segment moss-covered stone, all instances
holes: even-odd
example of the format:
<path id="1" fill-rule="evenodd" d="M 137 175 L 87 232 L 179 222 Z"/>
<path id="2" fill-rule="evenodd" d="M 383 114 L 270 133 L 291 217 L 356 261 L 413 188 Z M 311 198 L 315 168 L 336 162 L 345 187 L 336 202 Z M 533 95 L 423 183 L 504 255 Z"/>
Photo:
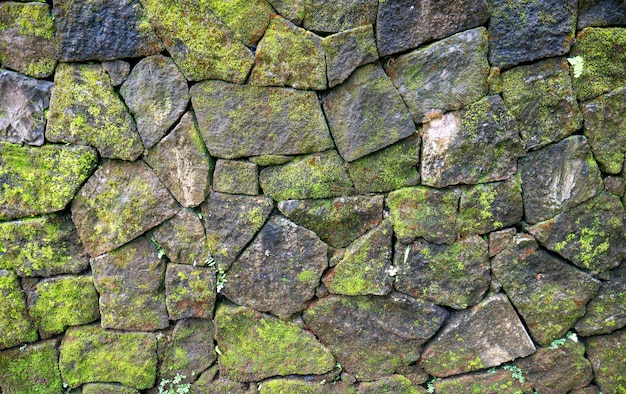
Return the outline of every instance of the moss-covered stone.
<path id="1" fill-rule="evenodd" d="M 587 355 L 592 364 L 596 383 L 602 392 L 607 393 L 617 393 L 621 394 L 626 392 L 626 330 L 622 329 L 611 334 L 593 337 L 586 339 L 586 347 Z"/>
<path id="2" fill-rule="evenodd" d="M 179 264 L 185 264 L 195 266 L 206 266 L 211 264 L 211 254 L 208 248 L 204 227 L 198 214 L 190 210 L 182 209 L 172 218 L 153 230 L 150 235 L 160 247 L 165 255 L 173 262 Z"/>
<path id="3" fill-rule="evenodd" d="M 358 389 L 358 394 L 421 394 L 427 392 L 420 387 L 416 387 L 411 381 L 404 376 L 400 375 L 392 375 L 372 382 L 364 382 L 359 384 Z"/>
<path id="4" fill-rule="evenodd" d="M 0 293 L 2 301 L 0 304 L 0 349 L 12 347 L 22 343 L 33 342 L 38 339 L 36 328 L 30 321 L 27 310 L 26 299 L 23 293 L 17 276 L 14 272 L 6 270 L 0 270 Z"/>
<path id="5" fill-rule="evenodd" d="M 59 394 L 63 392 L 62 382 L 58 364 L 59 352 L 57 348 L 58 344 L 58 340 L 49 340 L 40 342 L 17 349 L 8 350 L 0 353 L 0 386 L 5 394 L 29 394 L 33 393 L 50 394 Z"/>
<path id="6" fill-rule="evenodd" d="M 281 378 L 264 381 L 260 386 L 259 394 L 285 394 L 289 393 L 308 394 L 356 394 L 357 392 L 355 388 L 341 382 L 328 382 L 320 383 L 297 379 L 279 379 Z"/>
<path id="7" fill-rule="evenodd" d="M 252 162 L 260 166 L 271 166 L 284 164 L 294 159 L 295 158 L 291 156 L 281 155 L 270 155 L 263 155 L 251 157 L 248 159 Z"/>
<path id="8" fill-rule="evenodd" d="M 292 22 L 297 25 L 301 25 L 303 19 L 305 14 L 305 0 L 268 0 L 269 2 L 279 14 L 288 19 Z"/>
<path id="9" fill-rule="evenodd" d="M 581 0 L 579 3 L 579 12 L 577 25 L 577 29 L 580 30 L 591 26 L 602 27 L 626 25 L 626 4 L 620 2 L 616 0 Z"/>
<path id="10" fill-rule="evenodd" d="M 208 0 L 208 5 L 212 12 L 223 22 L 227 25 L 237 39 L 247 46 L 251 46 L 257 43 L 263 35 L 270 21 L 270 17 L 274 12 L 269 3 L 265 0 L 233 0 L 229 1 L 215 0 Z"/>
<path id="11" fill-rule="evenodd" d="M 512 377 L 513 371 L 498 368 L 498 369 L 478 373 L 461 375 L 433 381 L 434 393 L 460 393 L 483 394 L 531 394 L 533 391 L 531 386 L 526 382 L 520 382 L 520 380 Z"/>
<path id="12" fill-rule="evenodd" d="M 259 194 L 258 171 L 258 166 L 254 163 L 230 160 L 217 160 L 213 177 L 213 191 L 234 194 L 255 195 Z"/>
<path id="13" fill-rule="evenodd" d="M 379 58 L 376 46 L 372 24 L 368 24 L 325 37 L 322 42 L 326 60 L 327 75 L 329 87 L 331 88 L 344 82 L 356 68 L 362 65 L 376 61 Z"/>
<path id="14" fill-rule="evenodd" d="M 305 0 L 303 27 L 309 30 L 329 33 L 333 33 L 354 28 L 359 26 L 376 23 L 376 19 L 378 4 L 378 0 L 339 0 L 331 2 L 323 0 Z"/>
<path id="15" fill-rule="evenodd" d="M 82 394 L 104 394 L 102 393 L 111 394 L 139 394 L 139 391 L 133 388 L 132 388 L 117 384 L 101 383 L 91 383 L 89 384 L 85 384 L 82 388 Z"/>
<path id="16" fill-rule="evenodd" d="M 208 318 L 212 317 L 216 296 L 216 284 L 215 269 L 208 267 L 195 267 L 188 265 L 175 264 L 169 263 L 167 267 L 165 278 L 165 286 L 166 304 L 169 316 L 171 320 L 176 320 L 193 317 L 202 318 Z"/>
<path id="17" fill-rule="evenodd" d="M 50 145 L 34 148 L 0 142 L 0 221 L 59 211 L 64 209 L 75 195 L 80 186 L 91 174 L 97 163 L 97 155 L 94 149 L 82 146 L 67 146 Z"/>

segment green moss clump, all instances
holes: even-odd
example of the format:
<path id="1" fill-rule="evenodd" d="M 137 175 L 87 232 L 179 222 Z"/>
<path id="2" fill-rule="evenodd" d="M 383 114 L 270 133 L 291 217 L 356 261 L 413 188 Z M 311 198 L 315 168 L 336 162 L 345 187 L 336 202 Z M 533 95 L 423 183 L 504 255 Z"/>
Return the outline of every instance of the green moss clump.
<path id="1" fill-rule="evenodd" d="M 260 394 L 285 394 L 289 393 L 308 394 L 326 394 L 330 393 L 337 394 L 356 394 L 356 389 L 345 384 L 332 382 L 320 383 L 294 379 L 273 379 L 263 382 L 260 388 Z"/>
<path id="2" fill-rule="evenodd" d="M 257 43 L 264 33 L 270 21 L 270 15 L 274 13 L 271 6 L 264 0 L 233 0 L 229 1 L 217 0 L 207 0 L 210 9 L 216 14 L 218 18 L 228 26 L 233 33 L 235 37 L 247 46 L 251 46 Z"/>
<path id="3" fill-rule="evenodd" d="M 26 306 L 26 301 L 20 285 L 18 277 L 12 271 L 0 270 L 0 304 L 0 349 L 8 348 L 23 343 L 36 341 L 38 337 L 35 328 L 29 319 Z"/>
<path id="4" fill-rule="evenodd" d="M 21 394 L 39 394 L 62 393 L 62 384 L 58 364 L 59 351 L 57 350 L 58 340 L 50 340 L 27 346 L 23 348 L 0 352 L 0 386 L 6 393 Z"/>

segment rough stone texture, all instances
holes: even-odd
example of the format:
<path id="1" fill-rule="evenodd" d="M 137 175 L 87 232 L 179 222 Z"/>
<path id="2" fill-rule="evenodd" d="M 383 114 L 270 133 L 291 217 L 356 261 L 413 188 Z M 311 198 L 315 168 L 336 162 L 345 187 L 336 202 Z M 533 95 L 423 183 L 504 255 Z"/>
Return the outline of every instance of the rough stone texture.
<path id="1" fill-rule="evenodd" d="M 136 389 L 117 384 L 103 383 L 90 383 L 82 386 L 82 394 L 100 394 L 104 393 L 109 394 L 139 394 L 140 392 Z"/>
<path id="2" fill-rule="evenodd" d="M 592 364 L 595 376 L 595 382 L 603 393 L 621 393 L 626 391 L 626 360 L 624 357 L 626 350 L 626 330 L 621 330 L 608 335 L 592 337 L 586 340 L 586 345 L 587 355 Z"/>
<path id="3" fill-rule="evenodd" d="M 268 315 L 264 315 L 249 308 L 222 304 L 217 309 L 215 317 L 217 343 L 221 352 L 219 359 L 220 375 L 236 381 L 258 381 L 271 376 L 321 374 L 329 371 L 335 366 L 335 360 L 330 351 L 323 346 L 312 334 L 303 330 L 297 325 L 293 323 L 281 321 Z"/>
<path id="4" fill-rule="evenodd" d="M 177 208 L 175 201 L 154 173 L 143 161 L 127 162 L 110 160 L 104 163 L 84 185 L 72 203 L 72 219 L 76 225 L 80 237 L 87 251 L 94 257 L 112 250 L 126 243 L 175 215 Z"/>
<path id="5" fill-rule="evenodd" d="M 527 150 L 533 150 L 558 141 L 578 130 L 582 125 L 583 118 L 578 106 L 570 77 L 568 64 L 566 58 L 555 58 L 542 61 L 529 65 L 523 65 L 504 72 L 501 76 L 502 97 L 512 115 L 516 118 L 521 137 Z"/>
<path id="6" fill-rule="evenodd" d="M 82 146 L 68 146 L 48 145 L 41 147 L 23 147 L 13 144 L 0 142 L 0 209 L 0 220 L 15 219 L 33 215 L 49 213 L 63 210 L 74 197 L 81 185 L 91 174 L 97 163 L 97 155 L 94 149 Z"/>
<path id="7" fill-rule="evenodd" d="M 0 293 L 2 301 L 0 304 L 0 349 L 9 348 L 25 342 L 33 342 L 37 340 L 37 332 L 35 327 L 30 321 L 28 316 L 26 300 L 22 291 L 17 275 L 11 271 L 5 270 L 0 270 Z"/>
<path id="8" fill-rule="evenodd" d="M 0 223 L 0 269 L 12 269 L 21 277 L 33 277 L 40 276 L 47 277 L 67 273 L 78 273 L 87 269 L 89 265 L 88 258 L 82 247 L 76 230 L 69 215 L 51 215 L 30 219 Z"/>
<path id="9" fill-rule="evenodd" d="M 525 213 L 525 220 L 532 224 L 548 219 L 562 212 L 566 211 L 596 195 L 602 187 L 600 172 L 592 156 L 591 149 L 583 136 L 573 136 L 565 139 L 560 142 L 537 151 L 531 152 L 519 162 L 522 184 L 522 191 Z"/>
<path id="10" fill-rule="evenodd" d="M 293 156 L 279 155 L 275 155 L 269 154 L 271 155 L 264 155 L 249 157 L 249 161 L 250 161 L 260 166 L 271 166 L 284 164 L 290 162 L 295 158 Z"/>
<path id="11" fill-rule="evenodd" d="M 590 385 L 583 388 L 570 391 L 569 394 L 601 394 L 601 393 L 598 387 L 594 385 Z"/>
<path id="12" fill-rule="evenodd" d="M 0 97 L 0 141 L 40 146 L 44 143 L 45 117 L 44 112 L 49 106 L 51 88 L 53 84 L 47 81 L 41 81 L 7 70 L 0 70 L 0 92 L 4 93 Z"/>
<path id="13" fill-rule="evenodd" d="M 256 164 L 247 162 L 230 160 L 217 160 L 213 177 L 213 191 L 234 194 L 255 195 L 259 194 L 258 171 L 258 167 Z"/>
<path id="14" fill-rule="evenodd" d="M 110 61 L 106 61 L 102 63 L 103 68 L 109 76 L 111 80 L 111 84 L 115 87 L 122 85 L 130 73 L 130 63 L 122 60 L 114 60 Z"/>
<path id="15" fill-rule="evenodd" d="M 57 68 L 55 75 L 55 84 L 52 91 L 45 138 L 51 142 L 66 142 L 86 145 L 90 145 L 96 148 L 102 157 L 126 160 L 135 160 L 143 153 L 144 148 L 134 122 L 122 101 L 114 91 L 109 78 L 100 64 L 80 64 L 62 63 Z"/>
<path id="16" fill-rule="evenodd" d="M 615 25 L 626 25 L 626 4 L 618 0 L 583 0 L 579 2 L 579 11 L 577 27 L 578 30 L 593 26 L 601 27 Z"/>
<path id="17" fill-rule="evenodd" d="M 445 327 L 437 335 L 425 348 L 420 360 L 420 365 L 431 375 L 442 377 L 481 369 L 496 366 L 519 357 L 527 356 L 535 351 L 535 347 L 506 296 L 502 294 L 496 294 L 488 297 L 479 304 L 470 309 L 453 313 Z"/>
<path id="18" fill-rule="evenodd" d="M 151 236 L 162 249 L 166 256 L 173 262 L 179 264 L 185 264 L 195 266 L 207 266 L 211 261 L 211 257 L 206 240 L 205 231 L 202 223 L 197 214 L 190 210 L 182 209 L 176 215 L 152 231 Z"/>
<path id="19" fill-rule="evenodd" d="M 322 151 L 333 148 L 333 142 L 315 93 L 283 88 L 232 85 L 219 81 L 206 81 L 195 85 L 191 89 L 192 103 L 196 113 L 201 131 L 209 152 L 214 156 L 229 159 L 270 154 L 293 155 Z"/>
<path id="20" fill-rule="evenodd" d="M 359 384 L 359 394 L 384 394 L 388 393 L 405 394 L 416 394 L 427 393 L 427 391 L 421 388 L 414 386 L 410 380 L 401 375 L 392 375 L 373 382 L 364 382 Z"/>
<path id="21" fill-rule="evenodd" d="M 157 367 L 157 346 L 155 336 L 149 333 L 127 332 L 104 330 L 98 324 L 69 328 L 62 341 L 59 363 L 62 378 L 72 389 L 82 384 L 94 382 L 111 383 L 120 383 L 126 386 L 140 390 L 149 388 L 154 385 Z"/>
<path id="22" fill-rule="evenodd" d="M 212 12 L 223 22 L 227 25 L 237 39 L 247 46 L 252 46 L 258 42 L 265 32 L 270 22 L 270 17 L 274 12 L 269 3 L 265 0 L 236 0 L 232 1 L 214 0 L 209 0 L 208 5 Z"/>
<path id="23" fill-rule="evenodd" d="M 361 296 L 349 297 L 333 295 L 319 300 L 306 310 L 303 314 L 304 321 L 320 340 L 328 346 L 344 369 L 361 381 L 373 380 L 393 373 L 400 368 L 416 361 L 419 357 L 422 345 L 437 332 L 449 314 L 443 309 L 429 302 L 416 299 L 397 293 L 392 293 L 388 296 Z"/>
<path id="24" fill-rule="evenodd" d="M 415 126 L 403 101 L 380 65 L 376 63 L 363 66 L 357 69 L 344 84 L 334 88 L 324 99 L 323 106 L 333 138 L 341 155 L 346 161 L 350 162 L 394 143 L 415 133 Z"/>
<path id="25" fill-rule="evenodd" d="M 597 196 L 547 221 L 541 222 L 527 229 L 539 242 L 544 247 L 559 254 L 581 268 L 593 271 L 605 271 L 619 265 L 622 260 L 626 259 L 626 230 L 624 209 L 620 201 L 617 197 L 605 192 L 603 192 Z"/>
<path id="26" fill-rule="evenodd" d="M 478 100 L 487 94 L 488 88 L 487 77 L 489 73 L 489 65 L 487 59 L 488 46 L 486 29 L 481 27 L 460 33 L 432 44 L 426 47 L 395 58 L 386 65 L 386 70 L 405 102 L 415 122 L 420 124 L 429 113 L 443 112 L 459 109 Z"/>
<path id="27" fill-rule="evenodd" d="M 254 236 L 262 227 L 272 211 L 273 205 L 271 199 L 261 196 L 257 197 L 247 196 L 237 196 L 219 193 L 211 193 L 206 202 L 202 204 L 203 223 L 205 227 L 207 247 L 211 256 L 215 259 L 218 269 L 226 271 L 239 255 L 245 246 L 252 240 Z"/>
<path id="28" fill-rule="evenodd" d="M 589 101 L 581 105 L 585 120 L 585 128 L 584 132 L 599 167 L 603 172 L 613 174 L 619 174 L 622 170 L 626 148 L 626 109 L 623 104 L 626 100 L 626 88 L 623 88 L 613 91 L 594 100 Z"/>
<path id="29" fill-rule="evenodd" d="M 297 26 L 285 19 L 278 16 L 273 16 L 263 39 L 259 42 L 256 54 L 255 66 L 252 71 L 249 81 L 251 85 L 268 86 L 290 86 L 297 89 L 310 90 L 323 90 L 327 88 L 326 65 L 323 47 L 321 38 L 310 32 Z"/>
<path id="30" fill-rule="evenodd" d="M 402 243 L 409 244 L 419 236 L 429 242 L 442 243 L 452 243 L 456 238 L 456 224 L 460 193 L 453 189 L 440 190 L 421 186 L 398 189 L 388 194 L 387 204 L 390 212 L 390 219 L 397 237 Z"/>
<path id="31" fill-rule="evenodd" d="M 422 163 L 421 169 L 422 183 L 429 186 L 440 187 L 462 183 L 468 184 L 483 183 L 507 179 L 517 171 L 517 158 L 525 154 L 518 132 L 516 121 L 507 110 L 500 96 L 493 94 L 457 112 L 448 113 L 425 124 L 423 130 Z"/>
<path id="32" fill-rule="evenodd" d="M 360 236 L 381 223 L 384 196 L 355 196 L 353 197 L 342 197 L 331 199 L 305 200 L 287 200 L 278 202 L 278 208 L 283 214 L 296 223 L 308 228 L 316 233 L 321 240 L 336 248 L 342 248 L 347 246 Z"/>
<path id="33" fill-rule="evenodd" d="M 489 12 L 485 0 L 473 0 L 469 1 L 453 0 L 442 4 L 431 2 L 426 3 L 417 0 L 380 1 L 378 12 L 377 25 L 377 37 L 379 53 L 382 57 L 416 47 L 423 43 L 443 38 L 458 32 L 476 27 L 485 23 L 489 17 Z"/>
<path id="34" fill-rule="evenodd" d="M 0 352 L 0 385 L 5 393 L 63 393 L 61 377 L 59 370 L 58 362 L 59 352 L 57 348 L 58 344 L 58 340 L 51 340 L 36 343 L 27 347 Z"/>
<path id="35" fill-rule="evenodd" d="M 177 320 L 187 318 L 212 318 L 214 306 L 216 299 L 216 280 L 215 269 L 208 267 L 196 267 L 188 265 L 176 264 L 171 263 L 167 265 L 165 277 L 165 287 L 166 305 L 170 320 Z"/>
<path id="36" fill-rule="evenodd" d="M 529 61 L 562 55 L 568 52 L 574 37 L 577 13 L 577 0 L 553 0 L 537 2 L 530 1 L 518 2 L 513 3 L 505 0 L 488 0 L 491 15 L 489 24 L 490 38 L 490 48 L 489 59 L 491 64 L 498 67 L 506 67 Z"/>
<path id="37" fill-rule="evenodd" d="M 626 84 L 626 74 L 623 69 L 626 61 L 626 28 L 586 28 L 577 34 L 576 41 L 570 53 L 571 57 L 581 56 L 584 60 L 581 76 L 572 80 L 574 88 L 580 101 L 584 101 L 623 86 Z"/>
<path id="38" fill-rule="evenodd" d="M 329 2 L 324 0 L 308 0 L 304 2 L 304 14 L 303 27 L 308 30 L 329 33 L 333 33 L 354 28 L 362 25 L 373 24 L 376 22 L 378 0 L 345 0 Z"/>
<path id="39" fill-rule="evenodd" d="M 279 14 L 288 19 L 292 22 L 297 25 L 301 25 L 303 19 L 305 14 L 305 10 L 304 6 L 306 0 L 268 0 L 269 2 Z"/>
<path id="40" fill-rule="evenodd" d="M 91 260 L 91 265 L 96 289 L 100 295 L 101 327 L 126 330 L 152 331 L 164 328 L 169 325 L 163 281 L 165 273 L 165 262 L 157 256 L 157 250 L 146 237 L 141 237 L 114 251 Z"/>
<path id="41" fill-rule="evenodd" d="M 326 69 L 329 87 L 331 88 L 344 82 L 352 73 L 357 68 L 362 65 L 376 61 L 378 59 L 378 55 L 374 33 L 373 26 L 370 24 L 361 26 L 326 37 L 322 41 L 326 62 Z"/>
<path id="42" fill-rule="evenodd" d="M 236 83 L 243 83 L 254 62 L 254 56 L 235 36 L 231 31 L 211 10 L 209 2 L 198 2 L 190 0 L 141 0 L 147 12 L 148 18 L 171 56 L 188 81 L 197 81 L 207 79 L 219 79 Z"/>
<path id="43" fill-rule="evenodd" d="M 461 375 L 434 381 L 433 386 L 436 393 L 469 393 L 492 394 L 532 394 L 532 388 L 526 381 L 522 382 L 512 376 L 513 370 L 498 369 L 492 371 Z"/>
<path id="44" fill-rule="evenodd" d="M 314 295 L 323 272 L 328 266 L 327 255 L 328 247 L 312 232 L 280 216 L 272 216 L 251 243 L 233 264 L 227 274 L 227 280 L 222 291 L 224 295 L 237 304 L 247 306 L 262 312 L 269 312 L 284 319 L 304 309 L 309 301 Z"/>
<path id="45" fill-rule="evenodd" d="M 478 236 L 471 236 L 460 240 L 450 245 L 443 245 L 433 244 L 417 241 L 408 246 L 396 242 L 395 251 L 394 266 L 398 268 L 398 272 L 394 286 L 398 291 L 423 299 L 431 301 L 439 305 L 445 305 L 457 309 L 464 309 L 478 303 L 489 287 L 490 281 L 488 247 L 487 242 Z"/>
<path id="46" fill-rule="evenodd" d="M 14 2 L 3 2 L 0 6 L 0 62 L 3 66 L 11 68 L 23 74 L 37 78 L 49 77 L 53 72 L 57 62 L 57 54 L 55 46 L 55 24 L 51 14 L 49 5 L 32 3 L 22 4 Z"/>
<path id="47" fill-rule="evenodd" d="M 513 247 L 495 256 L 491 265 L 493 275 L 501 285 L 524 320 L 534 340 L 541 346 L 548 346 L 553 340 L 563 337 L 579 318 L 585 314 L 585 305 L 596 293 L 600 286 L 600 282 L 556 257 L 537 247 L 536 241 L 527 235 L 517 235 Z"/>
<path id="48" fill-rule="evenodd" d="M 215 378 L 218 372 L 218 366 L 214 365 L 204 372 L 201 375 L 190 387 L 190 393 L 195 394 L 211 393 L 214 394 L 257 394 L 258 391 L 254 383 L 249 384 L 247 383 L 236 382 L 226 378 L 222 377 Z"/>
<path id="49" fill-rule="evenodd" d="M 491 258 L 498 254 L 504 250 L 509 248 L 513 245 L 514 237 L 517 232 L 515 228 L 509 228 L 501 231 L 493 232 L 489 234 L 489 253 Z"/>
<path id="50" fill-rule="evenodd" d="M 290 162 L 280 166 L 269 167 L 261 170 L 259 178 L 261 188 L 265 194 L 278 201 L 293 199 L 319 199 L 353 194 L 353 185 L 347 172 L 345 163 L 335 150 L 298 157 Z"/>
<path id="51" fill-rule="evenodd" d="M 134 68 L 122 86 L 120 92 L 126 104 L 132 113 L 137 124 L 137 129 L 142 139 L 144 147 L 148 149 L 155 145 L 168 131 L 180 117 L 186 109 L 189 98 L 189 91 L 184 77 L 170 58 L 160 55 L 143 58 Z"/>
<path id="52" fill-rule="evenodd" d="M 300 393 L 313 394 L 357 394 L 356 389 L 342 382 L 326 382 L 322 384 L 318 382 L 313 382 L 297 379 L 272 379 L 270 380 L 264 381 L 260 388 L 259 393 L 264 394 Z"/>

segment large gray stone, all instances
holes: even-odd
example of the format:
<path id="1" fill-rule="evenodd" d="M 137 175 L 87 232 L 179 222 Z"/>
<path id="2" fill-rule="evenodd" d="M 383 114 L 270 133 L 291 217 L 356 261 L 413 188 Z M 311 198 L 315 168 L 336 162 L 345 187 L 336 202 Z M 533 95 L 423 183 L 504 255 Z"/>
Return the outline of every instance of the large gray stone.
<path id="1" fill-rule="evenodd" d="M 622 25 L 626 25 L 626 4 L 619 0 L 581 0 L 579 4 L 577 28 L 579 30 L 592 26 L 601 27 L 615 26 Z"/>
<path id="2" fill-rule="evenodd" d="M 362 65 L 376 61 L 378 57 L 373 27 L 372 25 L 364 25 L 329 36 L 324 38 L 322 42 L 326 60 L 326 66 L 328 82 L 329 87 L 331 88 L 344 82 L 352 73 L 357 68 Z"/>
<path id="3" fill-rule="evenodd" d="M 586 341 L 586 347 L 587 355 L 592 364 L 596 383 L 602 392 L 607 393 L 620 393 L 626 391 L 626 360 L 624 357 L 626 350 L 626 330 L 622 329 L 611 334 L 588 338 Z"/>
<path id="4" fill-rule="evenodd" d="M 360 26 L 375 23 L 377 14 L 379 0 L 339 0 L 330 2 L 323 0 L 305 0 L 303 27 L 308 30 L 331 33 L 347 30 Z"/>
<path id="5" fill-rule="evenodd" d="M 151 232 L 151 236 L 161 248 L 164 254 L 173 262 L 179 264 L 185 264 L 195 266 L 205 266 L 211 263 L 211 255 L 208 248 L 207 241 L 204 228 L 201 220 L 195 212 L 185 209 L 180 209 L 175 216 L 160 225 Z"/>

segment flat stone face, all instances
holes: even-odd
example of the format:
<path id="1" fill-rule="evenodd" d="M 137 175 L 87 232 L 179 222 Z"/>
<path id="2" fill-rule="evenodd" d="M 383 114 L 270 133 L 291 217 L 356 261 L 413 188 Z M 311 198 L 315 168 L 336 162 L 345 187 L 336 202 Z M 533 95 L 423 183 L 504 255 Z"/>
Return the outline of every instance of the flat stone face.
<path id="1" fill-rule="evenodd" d="M 260 394 L 300 393 L 317 394 L 356 394 L 356 389 L 343 382 L 329 382 L 322 384 L 318 382 L 301 379 L 297 379 L 289 378 L 285 379 L 279 378 L 264 381 L 259 391 Z"/>
<path id="2" fill-rule="evenodd" d="M 323 102 L 324 111 L 337 148 L 344 160 L 350 162 L 383 148 L 411 135 L 415 132 L 415 126 L 407 109 L 402 99 L 379 64 L 371 64 L 363 66 L 356 70 L 344 84 L 333 89 L 325 98 Z"/>
<path id="3" fill-rule="evenodd" d="M 456 34 L 426 47 L 400 56 L 387 63 L 386 70 L 408 107 L 413 119 L 417 123 L 423 122 L 424 117 L 431 112 L 446 112 L 459 109 L 478 100 L 486 95 L 488 88 L 487 77 L 489 73 L 489 65 L 487 61 L 487 32 L 485 28 L 481 27 Z"/>
<path id="4" fill-rule="evenodd" d="M 231 160 L 217 160 L 213 175 L 213 191 L 234 194 L 255 195 L 259 194 L 258 167 L 255 163 Z"/>
<path id="5" fill-rule="evenodd" d="M 330 2 L 323 0 L 307 0 L 305 4 L 303 27 L 308 30 L 330 33 L 333 33 L 354 28 L 360 26 L 370 24 L 374 24 L 376 20 L 378 4 L 378 0 L 343 0 Z"/>
<path id="6" fill-rule="evenodd" d="M 318 301 L 306 310 L 303 315 L 304 321 L 320 340 L 329 347 L 345 371 L 364 381 L 371 380 L 394 373 L 398 368 L 415 362 L 419 357 L 422 345 L 436 333 L 448 316 L 446 310 L 428 302 L 415 299 L 399 293 L 392 293 L 386 297 L 374 296 L 329 296 Z"/>
<path id="7" fill-rule="evenodd" d="M 157 365 L 156 340 L 154 335 L 149 333 L 128 332 L 104 330 L 98 324 L 78 327 L 71 327 L 66 333 L 62 341 L 59 363 L 62 379 L 72 388 L 91 382 L 117 382 L 129 387 L 141 390 L 152 387 L 155 381 Z"/>
<path id="8" fill-rule="evenodd" d="M 210 267 L 196 267 L 188 265 L 176 264 L 168 263 L 165 275 L 165 287 L 166 305 L 170 320 L 177 320 L 187 318 L 211 318 L 213 313 L 214 306 L 216 298 L 216 282 L 215 269 Z"/>
<path id="9" fill-rule="evenodd" d="M 416 387 L 409 379 L 401 375 L 391 375 L 372 382 L 364 382 L 359 384 L 359 394 L 395 393 L 400 394 L 419 394 L 425 392 Z"/>
<path id="10" fill-rule="evenodd" d="M 185 264 L 195 266 L 207 266 L 211 261 L 211 255 L 208 248 L 205 232 L 202 222 L 196 213 L 190 210 L 183 209 L 178 211 L 176 215 L 153 230 L 150 235 L 161 248 L 164 254 L 173 262 L 179 264 Z"/>
<path id="11" fill-rule="evenodd" d="M 376 61 L 379 58 L 374 35 L 373 25 L 369 24 L 334 34 L 323 39 L 322 43 L 326 60 L 326 69 L 329 87 L 333 87 L 342 83 L 348 78 L 355 69 L 362 65 Z"/>
<path id="12" fill-rule="evenodd" d="M 482 0 L 463 1 L 459 0 L 448 1 L 444 4 L 428 3 L 416 0 L 400 0 L 379 2 L 377 25 L 377 39 L 380 56 L 385 56 L 414 48 L 423 43 L 443 38 L 458 32 L 476 27 L 485 23 L 489 17 L 489 13 L 486 2 Z"/>
<path id="13" fill-rule="evenodd" d="M 578 19 L 577 28 L 578 30 L 593 26 L 602 27 L 607 26 L 626 25 L 626 4 L 617 0 L 583 0 L 579 2 Z"/>
<path id="14" fill-rule="evenodd" d="M 626 388 L 626 361 L 623 356 L 626 349 L 626 330 L 621 330 L 608 335 L 599 336 L 586 339 L 586 350 L 593 367 L 595 380 L 601 391 L 607 393 L 624 391 Z"/>
<path id="15" fill-rule="evenodd" d="M 0 385 L 6 393 L 25 393 L 30 392 L 53 393 L 59 393 L 63 392 L 61 376 L 59 372 L 58 363 L 59 352 L 57 348 L 58 344 L 57 340 L 37 342 L 22 349 L 16 349 L 0 352 Z"/>
<path id="16" fill-rule="evenodd" d="M 0 293 L 3 301 L 0 305 L 0 349 L 10 348 L 26 342 L 35 342 L 38 338 L 36 328 L 28 318 L 27 305 L 19 280 L 16 274 L 8 270 L 0 270 Z"/>
<path id="17" fill-rule="evenodd" d="M 525 220 L 532 224 L 548 219 L 577 205 L 596 195 L 602 187 L 600 172 L 592 156 L 591 149 L 583 136 L 571 136 L 558 143 L 530 153 L 519 161 L 520 171 L 522 179 L 522 191 L 525 213 Z"/>
<path id="18" fill-rule="evenodd" d="M 112 60 L 110 61 L 106 61 L 102 63 L 103 68 L 109 76 L 111 80 L 111 84 L 116 87 L 122 85 L 128 76 L 130 72 L 130 63 L 122 60 Z"/>
<path id="19" fill-rule="evenodd" d="M 192 102 L 204 140 L 210 153 L 214 156 L 229 159 L 270 154 L 293 155 L 315 152 L 331 149 L 334 145 L 315 93 L 283 88 L 262 87 L 246 85 L 240 86 L 217 81 L 207 81 L 194 85 L 191 89 Z"/>
<path id="20" fill-rule="evenodd" d="M 53 84 L 47 81 L 41 81 L 7 70 L 0 70 L 0 90 L 3 94 L 0 98 L 0 141 L 40 146 L 44 143 L 45 117 L 44 112 L 49 106 L 51 88 Z"/>
<path id="21" fill-rule="evenodd" d="M 102 393 L 113 394 L 139 394 L 139 391 L 133 388 L 128 387 L 117 384 L 101 383 L 90 383 L 82 386 L 82 394 L 98 394 Z"/>
<path id="22" fill-rule="evenodd" d="M 155 174 L 143 161 L 127 162 L 110 160 L 104 163 L 84 185 L 72 203 L 72 217 L 86 250 L 94 257 L 112 250 L 126 243 L 175 215 L 177 208 L 175 201 Z"/>
<path id="23" fill-rule="evenodd" d="M 94 149 L 82 146 L 47 145 L 42 147 L 23 147 L 9 143 L 0 142 L 0 201 L 0 220 L 15 219 L 40 214 L 50 213 L 63 210 L 74 197 L 81 185 L 91 174 L 97 163 L 97 155 Z"/>
<path id="24" fill-rule="evenodd" d="M 439 377 L 443 377 L 499 365 L 505 362 L 529 355 L 535 351 L 535 346 L 525 330 L 515 311 L 504 294 L 496 294 L 488 297 L 479 304 L 467 310 L 456 312 L 452 314 L 447 324 L 428 345 L 424 350 L 419 363 L 429 374 Z"/>
<path id="25" fill-rule="evenodd" d="M 522 382 L 512 377 L 512 371 L 501 369 L 497 369 L 486 372 L 481 372 L 450 377 L 435 381 L 433 384 L 435 392 L 448 393 L 459 393 L 472 392 L 473 389 L 480 393 L 517 394 L 528 394 L 532 393 L 532 388 L 526 381 Z"/>
<path id="26" fill-rule="evenodd" d="M 114 251 L 91 260 L 91 264 L 95 285 L 100 297 L 101 327 L 122 330 L 153 331 L 164 328 L 169 325 L 165 293 L 163 289 L 163 281 L 165 274 L 165 262 L 158 257 L 156 248 L 147 238 L 142 237 Z"/>
<path id="27" fill-rule="evenodd" d="M 269 2 L 279 14 L 288 19 L 292 22 L 297 25 L 301 25 L 303 19 L 305 14 L 305 0 L 268 0 Z"/>
<path id="28" fill-rule="evenodd" d="M 562 139 L 580 128 L 583 120 L 571 82 L 567 60 L 563 58 L 553 58 L 529 65 L 524 65 L 508 70 L 501 74 L 502 97 L 512 115 L 516 118 L 521 137 L 527 150 L 533 150 Z"/>
<path id="29" fill-rule="evenodd" d="M 490 34 L 490 48 L 489 59 L 491 64 L 500 67 L 507 67 L 528 61 L 563 55 L 568 52 L 573 41 L 577 14 L 577 0 L 562 1 L 554 0 L 535 2 L 512 3 L 504 0 L 489 0 L 490 14 L 489 30 Z"/>
<path id="30" fill-rule="evenodd" d="M 265 0 L 238 0 L 225 2 L 221 0 L 209 0 L 208 4 L 212 12 L 223 22 L 227 25 L 237 39 L 247 46 L 254 46 L 263 36 L 270 22 L 271 15 L 275 13 L 269 3 Z"/>

